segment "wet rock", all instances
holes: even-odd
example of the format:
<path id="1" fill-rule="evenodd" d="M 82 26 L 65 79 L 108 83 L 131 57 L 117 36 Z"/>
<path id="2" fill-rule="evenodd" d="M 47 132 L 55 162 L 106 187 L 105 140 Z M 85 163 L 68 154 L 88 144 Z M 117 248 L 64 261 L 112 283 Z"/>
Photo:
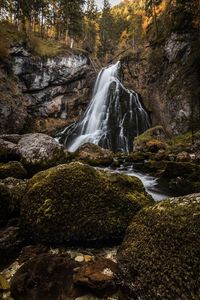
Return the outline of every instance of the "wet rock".
<path id="1" fill-rule="evenodd" d="M 11 260 L 15 258 L 21 249 L 23 244 L 23 240 L 20 234 L 20 230 L 19 227 L 15 227 L 14 226 L 4 229 L 0 230 L 0 258 L 1 256 L 0 263 L 0 267 L 4 266 Z"/>
<path id="2" fill-rule="evenodd" d="M 18 152 L 21 157 L 21 161 L 30 174 L 35 173 L 41 170 L 43 170 L 56 165 L 65 161 L 66 157 L 65 151 L 63 146 L 62 146 L 51 137 L 47 135 L 39 133 L 35 133 L 33 134 L 29 134 L 23 135 L 17 145 Z"/>
<path id="3" fill-rule="evenodd" d="M 119 267 L 119 280 L 125 299 L 142 299 L 146 300 L 153 299 L 197 299 L 200 292 L 199 271 L 200 273 L 199 255 L 200 243 L 199 239 L 200 229 L 200 220 L 199 216 L 200 210 L 200 193 L 177 198 L 171 198 L 165 201 L 159 203 L 154 206 L 141 210 L 138 215 L 134 217 L 132 222 L 128 229 L 122 245 L 118 253 Z"/>
<path id="4" fill-rule="evenodd" d="M 21 179 L 23 179 L 27 177 L 27 172 L 21 163 L 17 161 L 12 161 L 5 164 L 0 164 L 0 179 L 4 179 L 10 177 Z"/>
<path id="5" fill-rule="evenodd" d="M 110 260 L 105 259 L 101 259 L 87 264 L 77 270 L 74 276 L 74 283 L 79 287 L 87 291 L 90 291 L 97 295 L 103 296 L 115 294 L 113 293 L 116 292 L 115 275 L 116 277 L 116 263 Z"/>
<path id="6" fill-rule="evenodd" d="M 109 165 L 112 163 L 113 159 L 113 154 L 110 150 L 104 149 L 96 145 L 90 143 L 86 143 L 86 144 L 81 145 L 78 149 L 75 154 L 76 155 L 76 159 L 78 159 L 87 163 L 91 165 Z"/>
<path id="7" fill-rule="evenodd" d="M 27 192 L 22 201 L 21 208 L 22 228 L 26 236 L 38 242 L 44 242 L 49 244 L 73 242 L 78 243 L 93 242 L 106 241 L 112 241 L 122 238 L 127 226 L 134 215 L 144 206 L 154 203 L 151 197 L 147 195 L 140 180 L 134 177 L 121 174 L 112 174 L 108 172 L 96 170 L 89 166 L 77 162 L 58 166 L 39 173 L 30 180 L 27 187 Z"/>
<path id="8" fill-rule="evenodd" d="M 11 289 L 12 295 L 15 300 L 36 300 L 43 299 L 50 300 L 69 299 L 73 298 L 71 296 L 73 280 L 73 264 L 68 256 L 59 256 L 47 254 L 41 254 L 25 263 L 15 274 L 11 280 Z"/>

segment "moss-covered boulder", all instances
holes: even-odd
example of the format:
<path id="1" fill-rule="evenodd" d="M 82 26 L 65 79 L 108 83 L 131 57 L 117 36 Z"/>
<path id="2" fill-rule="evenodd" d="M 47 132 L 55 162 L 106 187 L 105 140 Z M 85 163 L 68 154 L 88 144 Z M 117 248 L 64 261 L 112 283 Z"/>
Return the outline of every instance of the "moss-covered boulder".
<path id="1" fill-rule="evenodd" d="M 158 126 L 151 128 L 146 131 L 134 139 L 134 150 L 138 151 L 151 152 L 155 153 L 162 149 L 166 149 L 167 147 L 167 145 L 165 141 L 166 137 L 163 127 L 158 125 Z"/>
<path id="2" fill-rule="evenodd" d="M 21 163 L 17 161 L 13 161 L 5 164 L 0 164 L 0 179 L 4 179 L 10 177 L 21 179 L 25 178 L 27 176 L 27 172 Z"/>
<path id="3" fill-rule="evenodd" d="M 8 177 L 10 178 L 2 179 L 0 180 L 0 184 L 3 188 L 2 189 L 7 191 L 8 195 L 9 195 L 8 200 L 8 210 L 9 212 L 6 218 L 6 222 L 7 221 L 11 218 L 15 218 L 20 216 L 20 206 L 21 200 L 23 197 L 26 191 L 26 188 L 27 182 L 28 181 L 19 179 Z"/>
<path id="4" fill-rule="evenodd" d="M 21 158 L 21 161 L 30 174 L 33 174 L 45 169 L 46 169 L 64 162 L 66 160 L 66 156 L 65 151 L 63 146 L 59 144 L 56 140 L 49 136 L 44 134 L 38 133 L 28 134 L 23 135 L 17 145 L 18 152 Z"/>
<path id="5" fill-rule="evenodd" d="M 145 300 L 154 299 L 191 299 L 195 300 L 199 299 L 200 291 L 200 280 L 199 276 L 200 270 L 200 241 L 199 237 L 200 233 L 200 194 L 193 194 L 184 197 L 172 198 L 142 210 L 134 217 L 132 222 L 128 229 L 123 243 L 118 253 L 119 267 L 119 280 L 126 299 L 141 299 Z"/>
<path id="6" fill-rule="evenodd" d="M 100 146 L 91 143 L 88 143 L 81 145 L 78 149 L 75 154 L 77 159 L 84 162 L 94 166 L 103 165 L 109 165 L 112 163 L 113 159 L 113 154 L 110 150 L 101 148 Z"/>
<path id="7" fill-rule="evenodd" d="M 36 174 L 28 183 L 27 192 L 22 202 L 22 207 L 21 213 L 22 219 L 22 229 L 27 237 L 31 237 L 34 241 L 50 243 L 80 242 L 106 240 L 114 240 L 122 237 L 131 219 L 142 207 L 153 203 L 152 198 L 147 195 L 140 180 L 134 177 L 130 177 L 126 175 L 108 173 L 103 171 L 97 171 L 92 167 L 77 162 L 58 166 Z"/>

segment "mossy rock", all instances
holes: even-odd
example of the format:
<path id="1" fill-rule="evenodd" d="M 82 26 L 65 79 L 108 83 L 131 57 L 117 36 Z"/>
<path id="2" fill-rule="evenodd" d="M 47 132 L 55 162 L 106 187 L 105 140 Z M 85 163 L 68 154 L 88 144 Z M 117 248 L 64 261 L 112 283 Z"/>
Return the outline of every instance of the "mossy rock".
<path id="1" fill-rule="evenodd" d="M 200 246 L 200 194 L 194 194 L 183 197 L 169 199 L 151 207 L 145 208 L 138 213 L 134 218 L 126 233 L 124 241 L 118 253 L 119 269 L 119 281 L 126 299 L 141 299 L 145 300 L 154 299 L 188 299 L 195 300 L 199 299 L 200 291 L 200 280 L 199 276 L 200 270 L 199 252 Z"/>
<path id="2" fill-rule="evenodd" d="M 81 145 L 75 153 L 76 159 L 86 163 L 93 166 L 97 166 L 102 165 L 104 166 L 111 165 L 113 161 L 113 154 L 110 150 L 101 148 L 100 146 L 90 143 L 86 143 L 82 145 Z"/>
<path id="3" fill-rule="evenodd" d="M 186 178 L 190 178 L 192 180 L 200 180 L 200 166 L 196 164 L 185 162 L 168 162 L 164 174 L 163 172 L 163 176 L 169 178 L 173 178 L 179 176 Z"/>
<path id="4" fill-rule="evenodd" d="M 28 183 L 27 192 L 23 199 L 21 207 L 22 227 L 25 236 L 30 237 L 37 242 L 55 243 L 78 242 L 98 241 L 103 240 L 107 241 L 122 238 L 123 235 L 131 219 L 143 206 L 153 204 L 152 198 L 146 193 L 140 180 L 134 177 L 120 174 L 114 174 L 103 171 L 99 171 L 87 165 L 86 165 L 77 162 L 58 166 L 36 174 Z"/>
<path id="5" fill-rule="evenodd" d="M 10 197 L 9 206 L 9 218 L 15 217 L 19 217 L 20 215 L 20 205 L 22 198 L 23 198 L 26 191 L 26 189 L 27 181 L 25 180 L 18 179 L 9 177 L 9 178 L 4 179 L 0 180 L 0 184 L 4 186 L 9 192 Z"/>
<path id="6" fill-rule="evenodd" d="M 146 131 L 134 139 L 134 149 L 137 151 L 151 152 L 155 153 L 162 149 L 166 149 L 167 147 L 167 145 L 165 141 L 166 137 L 164 130 L 162 126 L 158 125 L 158 126 L 151 128 Z"/>
<path id="7" fill-rule="evenodd" d="M 17 161 L 13 161 L 5 164 L 0 164 L 0 179 L 4 179 L 10 177 L 21 179 L 27 177 L 27 172 L 21 163 Z"/>

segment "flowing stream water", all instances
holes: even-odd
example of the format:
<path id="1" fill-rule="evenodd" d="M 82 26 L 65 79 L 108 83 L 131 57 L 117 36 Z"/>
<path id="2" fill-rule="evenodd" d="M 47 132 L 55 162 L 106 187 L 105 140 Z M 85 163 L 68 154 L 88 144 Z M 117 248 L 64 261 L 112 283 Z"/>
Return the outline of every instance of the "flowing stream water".
<path id="1" fill-rule="evenodd" d="M 140 179 L 147 193 L 149 193 L 155 201 L 159 201 L 164 200 L 170 197 L 171 196 L 169 192 L 161 185 L 159 183 L 159 178 L 146 174 L 142 173 L 135 169 L 133 165 L 129 166 L 126 167 L 122 165 L 121 167 L 117 169 L 113 169 L 109 168 L 103 169 L 110 172 L 114 172 L 123 173 L 130 176 L 134 176 Z"/>

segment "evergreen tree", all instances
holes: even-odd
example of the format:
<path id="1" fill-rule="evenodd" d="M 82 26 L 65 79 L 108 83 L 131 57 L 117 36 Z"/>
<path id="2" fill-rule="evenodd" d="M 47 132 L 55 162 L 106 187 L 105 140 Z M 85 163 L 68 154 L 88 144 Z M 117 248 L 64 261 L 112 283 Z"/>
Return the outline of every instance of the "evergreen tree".
<path id="1" fill-rule="evenodd" d="M 112 41 L 113 41 L 113 33 L 114 21 L 113 17 L 111 13 L 111 6 L 108 0 L 104 0 L 104 3 L 102 13 L 100 20 L 100 25 L 99 23 L 100 29 L 100 42 L 99 55 L 107 57 L 109 53 L 112 53 L 113 51 L 114 45 Z"/>

